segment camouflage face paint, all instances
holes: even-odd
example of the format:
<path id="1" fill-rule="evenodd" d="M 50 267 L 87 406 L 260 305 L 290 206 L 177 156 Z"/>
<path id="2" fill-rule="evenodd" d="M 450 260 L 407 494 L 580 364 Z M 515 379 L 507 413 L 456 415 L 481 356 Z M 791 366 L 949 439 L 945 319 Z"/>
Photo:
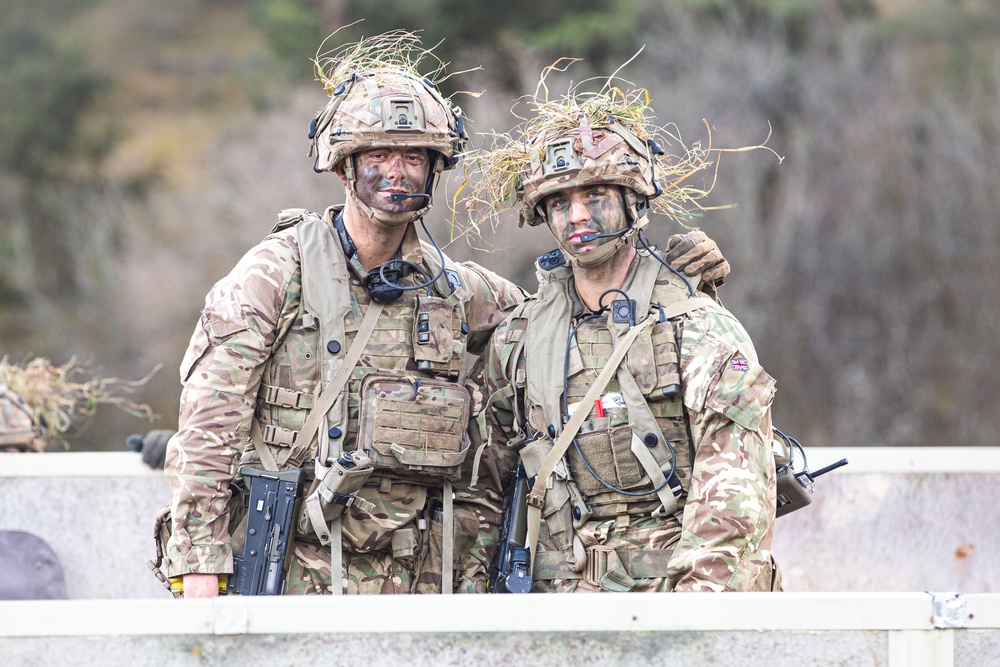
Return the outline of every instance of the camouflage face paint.
<path id="1" fill-rule="evenodd" d="M 361 201 L 376 209 L 395 213 L 415 210 L 425 205 L 426 199 L 418 197 L 408 198 L 398 202 L 391 201 L 391 194 L 414 194 L 422 192 L 426 184 L 430 166 L 427 150 L 422 148 L 381 148 L 358 153 L 355 160 L 355 166 L 357 175 L 356 190 Z"/>
<path id="2" fill-rule="evenodd" d="M 553 234 L 575 255 L 588 253 L 606 243 L 614 241 L 614 238 L 601 238 L 585 243 L 580 241 L 580 235 L 585 233 L 610 234 L 624 229 L 628 224 L 620 192 L 616 186 L 604 184 L 587 186 L 577 186 L 549 195 L 544 201 L 548 224 Z"/>

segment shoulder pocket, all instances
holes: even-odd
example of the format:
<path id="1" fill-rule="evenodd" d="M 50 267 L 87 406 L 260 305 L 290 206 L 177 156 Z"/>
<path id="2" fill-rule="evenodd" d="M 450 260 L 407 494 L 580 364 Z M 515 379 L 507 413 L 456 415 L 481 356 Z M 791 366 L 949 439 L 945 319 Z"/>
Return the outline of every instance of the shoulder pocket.
<path id="1" fill-rule="evenodd" d="M 682 366 L 687 383 L 684 396 L 685 403 L 692 411 L 700 411 L 706 408 L 722 414 L 746 430 L 757 431 L 765 413 L 772 403 L 775 391 L 775 380 L 755 361 L 745 355 L 737 348 L 727 345 L 713 336 L 707 334 L 697 342 L 682 362 Z"/>

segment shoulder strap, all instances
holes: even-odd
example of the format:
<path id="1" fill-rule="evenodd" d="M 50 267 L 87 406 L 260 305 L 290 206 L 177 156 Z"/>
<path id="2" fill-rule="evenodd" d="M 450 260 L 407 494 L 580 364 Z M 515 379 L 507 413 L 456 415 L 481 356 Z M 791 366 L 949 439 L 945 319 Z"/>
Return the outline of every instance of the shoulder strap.
<path id="1" fill-rule="evenodd" d="M 322 392 L 316 402 L 298 436 L 300 442 L 309 443 L 318 429 L 320 423 L 349 379 L 366 346 L 367 342 L 374 330 L 383 308 L 383 304 L 373 301 L 368 307 L 360 327 L 345 356 L 343 362 L 330 382 Z"/>
<path id="2" fill-rule="evenodd" d="M 643 322 L 630 328 L 627 334 L 620 339 L 608 361 L 580 403 L 580 408 L 573 413 L 542 465 L 527 499 L 527 535 L 526 544 L 534 565 L 542 510 L 546 494 L 547 482 L 559 460 L 563 457 L 589 413 L 585 406 L 591 406 L 604 389 L 612 376 L 617 374 L 621 363 L 629 348 L 638 336 L 654 324 L 654 318 L 648 317 Z M 664 309 L 665 318 L 670 319 L 715 303 L 712 299 L 696 297 L 673 303 Z"/>

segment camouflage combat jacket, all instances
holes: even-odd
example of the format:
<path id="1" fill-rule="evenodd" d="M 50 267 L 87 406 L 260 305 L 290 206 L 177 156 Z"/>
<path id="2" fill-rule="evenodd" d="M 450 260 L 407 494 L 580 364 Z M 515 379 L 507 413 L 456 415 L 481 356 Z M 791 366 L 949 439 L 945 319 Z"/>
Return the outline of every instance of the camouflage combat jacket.
<path id="1" fill-rule="evenodd" d="M 629 324 L 612 322 L 612 313 L 594 319 L 577 297 L 570 268 L 538 269 L 540 290 L 499 327 L 475 377 L 488 397 L 485 424 L 498 457 L 514 466 L 509 450 L 518 450 L 527 469 L 537 443 L 555 438 L 575 409 L 587 409 L 588 417 L 555 472 L 556 488 L 548 492 L 535 572 L 536 590 L 577 590 L 572 586 L 551 588 L 538 580 L 563 578 L 574 561 L 573 542 L 583 535 L 582 549 L 604 548 L 594 540 L 613 545 L 624 563 L 629 549 L 665 550 L 670 556 L 647 573 L 632 553 L 633 576 L 659 582 L 651 589 L 640 585 L 622 590 L 767 590 L 772 582 L 771 540 L 775 509 L 775 486 L 770 409 L 776 383 L 760 366 L 750 338 L 733 315 L 714 301 L 678 317 L 661 321 L 661 308 L 689 297 L 686 285 L 650 257 L 635 258 L 622 289 L 637 301 L 635 321 L 653 317 L 654 325 L 630 346 L 625 360 L 604 391 L 600 407 L 579 404 Z M 653 514 L 660 505 L 651 481 L 633 451 L 633 432 L 655 455 L 669 481 L 671 457 L 679 511 L 665 517 Z M 569 494 L 558 492 L 560 475 L 569 477 Z M 641 535 L 641 539 L 611 539 L 608 534 Z M 622 386 L 623 366 L 633 380 Z M 559 504 L 572 516 L 559 519 Z M 567 346 L 572 327 L 577 332 Z M 602 481 L 625 493 L 611 490 Z"/>
<path id="2" fill-rule="evenodd" d="M 273 233 L 246 254 L 229 275 L 212 287 L 181 366 L 180 429 L 170 442 L 166 465 L 172 488 L 172 534 L 167 546 L 170 577 L 189 573 L 232 573 L 232 554 L 229 536 L 229 502 L 239 465 L 259 465 L 259 458 L 249 441 L 252 421 L 260 428 L 263 439 L 281 469 L 304 467 L 310 475 L 316 452 L 316 438 L 305 447 L 292 445 L 295 431 L 306 421 L 323 369 L 323 359 L 348 349 L 371 301 L 362 279 L 360 264 L 351 267 L 347 289 L 350 303 L 332 304 L 342 312 L 343 340 L 320 340 L 318 320 L 332 315 L 308 312 L 303 300 L 302 257 L 317 257 L 316 248 L 300 248 L 300 232 L 296 225 L 278 225 Z M 330 426 L 329 437 L 342 439 L 342 449 L 352 449 L 357 437 L 358 391 L 363 377 L 377 370 L 397 370 L 420 377 L 414 357 L 414 312 L 419 299 L 427 299 L 426 290 L 406 291 L 399 300 L 386 305 L 349 382 L 345 422 Z M 452 264 L 461 309 L 453 356 L 450 351 L 443 372 L 456 380 L 465 352 L 481 354 L 493 330 L 524 297 L 523 292 L 512 283 L 473 263 Z M 371 479 L 380 505 L 391 509 L 392 525 L 411 523 L 427 498 L 427 483 L 408 483 L 397 474 L 395 480 Z M 426 257 L 431 247 L 420 242 L 411 224 L 401 246 L 402 258 L 435 275 Z M 344 263 L 343 250 L 329 223 L 338 209 L 330 208 L 324 217 L 328 233 L 307 237 Z M 469 472 L 463 467 L 463 479 L 455 483 L 456 500 L 499 498 L 499 488 L 467 492 Z M 344 519 L 345 548 L 364 534 L 364 526 L 352 526 Z M 426 280 L 415 271 L 400 281 L 409 286 Z M 381 526 L 385 540 L 394 526 Z M 480 453 L 477 464 L 490 459 Z M 353 545 L 370 549 L 379 545 Z"/>

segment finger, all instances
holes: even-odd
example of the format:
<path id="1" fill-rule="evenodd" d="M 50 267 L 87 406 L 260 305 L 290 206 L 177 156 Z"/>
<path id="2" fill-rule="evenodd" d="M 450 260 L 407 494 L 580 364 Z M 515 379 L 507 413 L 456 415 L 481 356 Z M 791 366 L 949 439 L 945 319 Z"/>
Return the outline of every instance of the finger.
<path id="1" fill-rule="evenodd" d="M 703 273 L 702 278 L 704 282 L 715 284 L 717 286 L 721 286 L 730 272 L 731 268 L 729 262 L 723 258 L 722 262 L 708 269 Z"/>

